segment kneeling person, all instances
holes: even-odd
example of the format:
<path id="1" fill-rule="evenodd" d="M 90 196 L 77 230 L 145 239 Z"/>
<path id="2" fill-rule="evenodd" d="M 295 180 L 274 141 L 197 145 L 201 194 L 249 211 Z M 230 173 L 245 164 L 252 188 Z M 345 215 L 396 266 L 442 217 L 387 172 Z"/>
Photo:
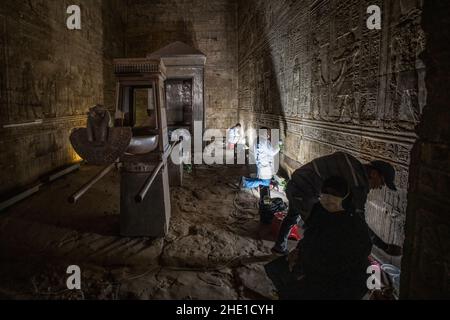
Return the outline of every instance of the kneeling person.
<path id="1" fill-rule="evenodd" d="M 332 177 L 324 182 L 319 202 L 313 208 L 308 226 L 305 231 L 304 238 L 299 244 L 299 262 L 305 275 L 304 282 L 304 287 L 301 291 L 304 298 L 313 299 L 361 299 L 367 291 L 366 281 L 368 276 L 366 272 L 369 265 L 368 258 L 372 249 L 372 244 L 369 232 L 369 228 L 363 216 L 346 207 L 346 203 L 350 201 L 351 196 L 349 187 L 345 179 L 340 177 Z"/>
<path id="2" fill-rule="evenodd" d="M 273 281 L 279 292 L 280 299 L 297 300 L 361 299 L 367 291 L 366 282 L 368 276 L 366 272 L 369 265 L 368 258 L 371 252 L 372 245 L 367 224 L 362 216 L 344 208 L 350 197 L 349 187 L 345 179 L 338 177 L 332 177 L 324 181 L 320 197 L 320 201 L 313 206 L 309 222 L 305 230 L 304 237 L 299 243 L 297 249 L 290 254 L 288 258 L 281 257 L 266 266 L 266 270 L 270 279 Z"/>

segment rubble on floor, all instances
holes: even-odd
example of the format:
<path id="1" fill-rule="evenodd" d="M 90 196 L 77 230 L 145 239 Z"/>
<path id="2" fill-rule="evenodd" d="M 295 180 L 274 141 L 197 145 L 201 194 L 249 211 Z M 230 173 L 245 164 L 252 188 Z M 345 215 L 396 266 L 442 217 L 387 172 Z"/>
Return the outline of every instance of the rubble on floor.
<path id="1" fill-rule="evenodd" d="M 258 235 L 259 223 L 256 194 L 240 191 L 237 186 L 240 176 L 248 174 L 246 167 L 200 166 L 185 176 L 184 186 L 171 190 L 172 214 L 169 235 L 163 240 L 122 238 L 118 236 L 119 210 L 119 173 L 115 172 L 100 182 L 76 205 L 67 203 L 67 197 L 94 174 L 98 168 L 84 165 L 80 172 L 69 175 L 46 187 L 43 191 L 11 208 L 0 216 L 0 298 L 65 299 L 276 299 L 274 289 L 262 266 L 273 258 L 270 253 L 272 242 L 259 239 Z M 82 291 L 68 291 L 66 285 L 67 275 L 66 270 L 69 265 L 79 265 L 82 271 Z"/>

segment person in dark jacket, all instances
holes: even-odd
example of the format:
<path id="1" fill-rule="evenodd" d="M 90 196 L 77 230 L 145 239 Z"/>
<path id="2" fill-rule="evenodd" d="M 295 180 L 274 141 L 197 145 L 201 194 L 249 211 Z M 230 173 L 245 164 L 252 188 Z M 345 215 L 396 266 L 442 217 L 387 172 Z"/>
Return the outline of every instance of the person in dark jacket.
<path id="1" fill-rule="evenodd" d="M 372 242 L 370 238 L 370 230 L 363 216 L 345 208 L 347 199 L 350 195 L 348 185 L 344 178 L 333 177 L 324 182 L 323 191 L 319 201 L 314 207 L 302 241 L 300 241 L 298 248 L 298 256 L 299 262 L 302 266 L 305 276 L 303 283 L 304 288 L 300 291 L 300 298 L 315 299 L 338 300 L 360 299 L 367 293 L 367 269 L 369 265 L 368 258 L 372 249 Z"/>
<path id="2" fill-rule="evenodd" d="M 310 219 L 303 238 L 299 243 L 296 250 L 289 255 L 287 263 L 284 256 L 266 266 L 266 272 L 277 288 L 280 299 L 285 300 L 347 300 L 360 299 L 367 293 L 367 269 L 369 265 L 368 258 L 371 252 L 372 246 L 367 223 L 360 215 L 347 210 L 346 206 L 350 203 L 345 201 L 350 195 L 349 187 L 345 179 L 340 177 L 331 177 L 324 182 L 319 201 L 313 206 Z"/>
<path id="3" fill-rule="evenodd" d="M 336 152 L 336 153 L 322 157 L 316 159 L 296 170 L 293 174 L 291 179 L 288 183 L 286 189 L 286 193 L 289 203 L 289 210 L 286 218 L 283 220 L 277 240 L 272 250 L 274 254 L 284 255 L 288 254 L 287 245 L 289 232 L 293 226 L 302 220 L 307 226 L 313 206 L 318 202 L 323 183 L 327 179 L 331 177 L 341 177 L 345 179 L 349 185 L 350 195 L 346 200 L 348 203 L 348 209 L 365 219 L 365 206 L 369 190 L 380 189 L 386 186 L 392 190 L 396 191 L 395 181 L 395 170 L 392 165 L 384 161 L 373 161 L 364 165 L 357 159 L 351 155 L 343 152 Z M 380 240 L 372 231 L 371 233 L 374 241 Z"/>

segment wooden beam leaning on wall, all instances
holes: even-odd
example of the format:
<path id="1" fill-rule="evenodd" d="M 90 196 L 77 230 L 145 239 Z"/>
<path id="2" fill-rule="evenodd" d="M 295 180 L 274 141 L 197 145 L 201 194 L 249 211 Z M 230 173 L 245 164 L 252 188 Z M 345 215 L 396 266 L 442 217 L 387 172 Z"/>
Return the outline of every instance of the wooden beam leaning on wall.
<path id="1" fill-rule="evenodd" d="M 75 171 L 80 169 L 81 165 L 80 163 L 77 163 L 64 168 L 56 172 L 43 176 L 38 183 L 33 184 L 32 186 L 21 192 L 1 202 L 0 203 L 0 212 L 27 198 L 36 193 L 47 183 L 50 183 L 62 177 Z"/>

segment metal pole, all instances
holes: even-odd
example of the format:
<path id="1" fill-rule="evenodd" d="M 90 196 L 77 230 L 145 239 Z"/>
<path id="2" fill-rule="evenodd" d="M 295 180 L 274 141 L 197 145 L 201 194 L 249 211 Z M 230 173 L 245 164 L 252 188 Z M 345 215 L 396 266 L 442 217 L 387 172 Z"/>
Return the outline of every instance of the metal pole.
<path id="1" fill-rule="evenodd" d="M 107 174 L 115 167 L 116 163 L 117 162 L 114 162 L 106 167 L 98 174 L 81 188 L 80 190 L 75 193 L 70 197 L 69 198 L 69 202 L 72 203 L 76 203 L 90 188 Z"/>
<path id="2" fill-rule="evenodd" d="M 145 183 L 143 187 L 139 193 L 135 198 L 136 202 L 141 203 L 145 198 L 157 175 L 164 165 L 164 161 L 159 162 L 159 164 L 154 170 L 149 178 Z M 170 156 L 174 149 L 181 141 L 182 140 L 180 140 L 171 144 L 166 154 L 167 154 L 167 158 Z"/>
<path id="3" fill-rule="evenodd" d="M 155 168 L 150 177 L 146 182 L 140 192 L 136 197 L 136 202 L 141 203 L 145 198 L 150 188 L 157 176 L 159 172 L 164 165 L 164 162 L 160 162 L 160 164 Z"/>
<path id="4" fill-rule="evenodd" d="M 174 149 L 177 145 L 181 143 L 181 140 L 180 140 L 173 142 L 170 146 L 167 153 L 167 160 L 170 157 Z"/>

